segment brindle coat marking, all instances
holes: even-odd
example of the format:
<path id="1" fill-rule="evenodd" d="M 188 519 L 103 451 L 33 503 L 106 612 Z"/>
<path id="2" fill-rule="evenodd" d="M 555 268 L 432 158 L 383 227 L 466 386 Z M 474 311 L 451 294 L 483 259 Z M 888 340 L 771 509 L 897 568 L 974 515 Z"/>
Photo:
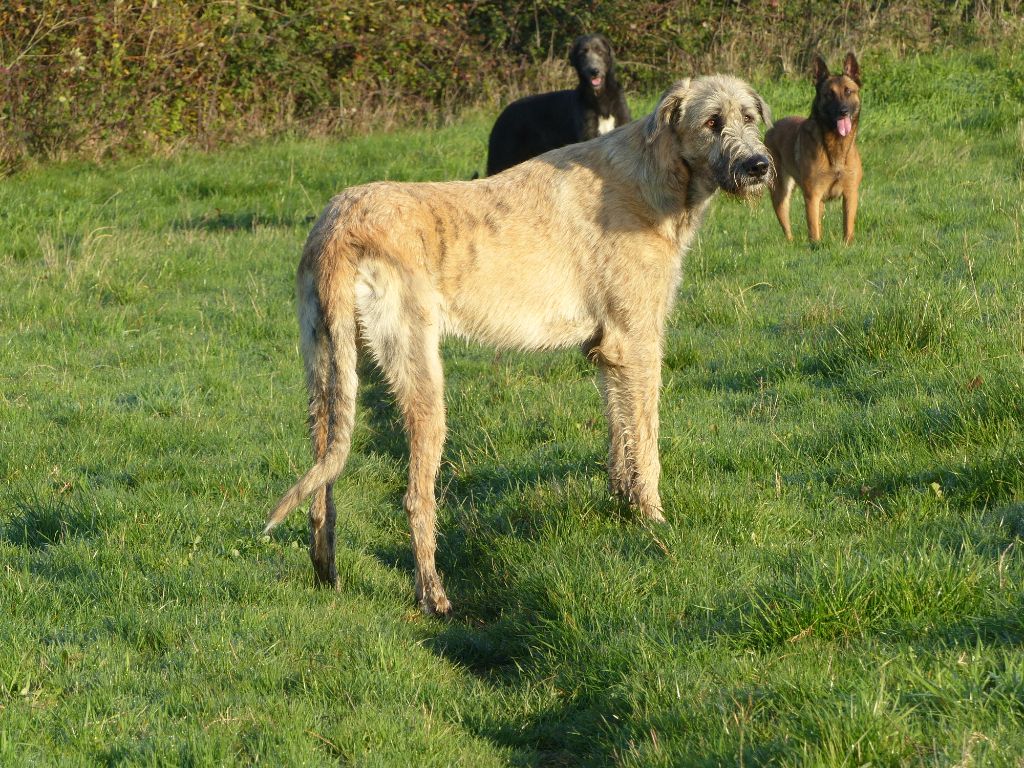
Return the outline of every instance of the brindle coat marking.
<path id="1" fill-rule="evenodd" d="M 658 399 L 664 327 L 681 274 L 681 259 L 717 189 L 738 195 L 756 195 L 771 181 L 771 166 L 756 123 L 771 120 L 766 103 L 746 84 L 734 78 L 716 76 L 674 83 L 648 118 L 596 139 L 553 151 L 482 181 L 437 183 L 375 183 L 348 189 L 332 199 L 309 234 L 297 275 L 298 313 L 308 389 L 315 464 L 281 500 L 268 518 L 267 531 L 312 493 L 310 554 L 318 583 L 336 585 L 333 485 L 348 456 L 355 412 L 357 331 L 383 371 L 403 415 L 409 439 L 409 483 L 404 502 L 411 528 L 417 598 L 424 612 L 445 614 L 451 609 L 435 566 L 435 483 L 446 430 L 440 338 L 451 333 L 501 346 L 537 350 L 580 345 L 599 367 L 610 435 L 610 487 L 651 520 L 664 520 L 659 492 Z"/>
<path id="2" fill-rule="evenodd" d="M 810 118 L 788 117 L 778 120 L 766 134 L 765 141 L 772 155 L 778 175 L 771 195 L 775 212 L 788 240 L 792 239 L 789 213 L 790 197 L 795 183 L 801 187 L 805 202 L 809 238 L 813 243 L 820 240 L 824 201 L 843 196 L 844 239 L 848 244 L 853 240 L 859 188 L 862 176 L 862 164 L 856 142 L 860 112 L 860 68 L 852 51 L 846 55 L 843 73 L 830 76 L 826 62 L 818 55 L 814 63 L 815 94 Z"/>

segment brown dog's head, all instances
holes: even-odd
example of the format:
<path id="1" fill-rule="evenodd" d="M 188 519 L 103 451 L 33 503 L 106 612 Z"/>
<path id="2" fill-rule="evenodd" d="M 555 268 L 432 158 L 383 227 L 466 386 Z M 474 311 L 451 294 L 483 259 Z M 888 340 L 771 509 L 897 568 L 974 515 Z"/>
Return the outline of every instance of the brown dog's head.
<path id="1" fill-rule="evenodd" d="M 770 157 L 761 139 L 759 123 L 771 125 L 771 112 L 763 98 L 748 84 L 734 77 L 714 75 L 679 81 L 668 89 L 645 125 L 646 142 L 658 155 L 660 165 L 667 170 L 680 161 L 684 165 L 691 182 L 697 182 L 707 193 L 719 189 L 743 197 L 757 195 L 773 182 L 774 171 Z"/>
<path id="2" fill-rule="evenodd" d="M 857 127 L 860 109 L 860 95 L 861 78 L 859 65 L 854 54 L 850 51 L 845 58 L 843 72 L 835 75 L 830 75 L 827 65 L 820 55 L 816 55 L 813 66 L 813 77 L 815 82 L 816 94 L 812 109 L 812 117 L 817 120 L 824 130 L 833 132 L 842 137 L 850 136 Z"/>

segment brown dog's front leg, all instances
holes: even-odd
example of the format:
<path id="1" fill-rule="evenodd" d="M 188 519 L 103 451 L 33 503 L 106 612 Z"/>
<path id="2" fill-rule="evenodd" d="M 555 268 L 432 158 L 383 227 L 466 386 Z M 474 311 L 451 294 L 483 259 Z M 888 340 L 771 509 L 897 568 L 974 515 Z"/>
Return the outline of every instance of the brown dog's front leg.
<path id="1" fill-rule="evenodd" d="M 856 185 L 851 185 L 844 191 L 843 200 L 844 234 L 844 239 L 847 244 L 853 243 L 854 235 L 854 230 L 858 201 L 858 189 Z"/>
<path id="2" fill-rule="evenodd" d="M 821 229 L 823 213 L 823 199 L 814 193 L 805 192 L 806 214 L 809 239 L 813 244 L 819 242 L 821 238 Z"/>
<path id="3" fill-rule="evenodd" d="M 785 176 L 780 172 L 780 176 L 776 181 L 772 191 L 772 202 L 778 220 L 788 241 L 792 241 L 792 234 L 790 220 L 790 200 L 794 183 L 791 177 Z"/>

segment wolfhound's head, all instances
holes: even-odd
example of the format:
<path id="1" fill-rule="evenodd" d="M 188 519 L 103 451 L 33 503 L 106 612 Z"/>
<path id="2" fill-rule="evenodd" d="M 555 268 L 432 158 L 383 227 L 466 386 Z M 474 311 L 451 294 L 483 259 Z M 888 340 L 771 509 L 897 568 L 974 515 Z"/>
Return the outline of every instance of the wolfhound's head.
<path id="1" fill-rule="evenodd" d="M 570 63 L 577 72 L 582 86 L 597 95 L 603 91 L 609 80 L 614 80 L 614 71 L 613 55 L 610 43 L 602 34 L 589 34 L 578 37 L 574 42 L 569 58 Z"/>
<path id="2" fill-rule="evenodd" d="M 667 170 L 680 162 L 685 165 L 691 183 L 701 184 L 707 192 L 720 188 L 732 194 L 747 196 L 759 194 L 774 180 L 774 170 L 769 154 L 761 140 L 759 122 L 771 126 L 771 114 L 768 105 L 748 84 L 734 77 L 715 75 L 678 81 L 667 90 L 650 116 L 645 127 L 647 144 L 655 150 L 660 165 Z"/>

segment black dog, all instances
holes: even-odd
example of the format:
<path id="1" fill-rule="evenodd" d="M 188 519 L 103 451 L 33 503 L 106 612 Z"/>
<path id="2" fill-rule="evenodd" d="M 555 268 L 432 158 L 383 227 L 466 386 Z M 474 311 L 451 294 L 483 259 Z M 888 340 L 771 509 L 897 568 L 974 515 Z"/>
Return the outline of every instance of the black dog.
<path id="1" fill-rule="evenodd" d="M 574 42 L 569 59 L 580 77 L 577 89 L 553 92 L 526 97 L 509 104 L 498 117 L 490 135 L 487 164 L 487 175 L 491 175 L 550 150 L 596 137 L 630 121 L 631 117 L 625 98 L 615 78 L 611 45 L 602 34 L 580 36 Z"/>

